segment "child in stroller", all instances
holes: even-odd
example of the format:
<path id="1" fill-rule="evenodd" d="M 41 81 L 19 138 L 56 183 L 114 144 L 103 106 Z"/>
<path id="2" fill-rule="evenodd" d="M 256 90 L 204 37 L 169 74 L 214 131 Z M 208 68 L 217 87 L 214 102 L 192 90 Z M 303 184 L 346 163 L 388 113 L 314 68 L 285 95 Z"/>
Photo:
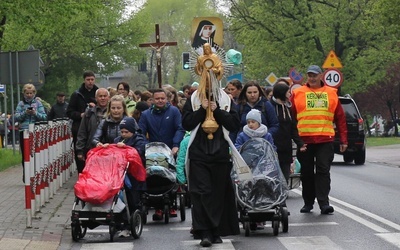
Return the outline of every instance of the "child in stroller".
<path id="1" fill-rule="evenodd" d="M 240 150 L 242 157 L 248 165 L 252 172 L 253 179 L 241 181 L 235 177 L 236 193 L 240 215 L 240 219 L 244 226 L 245 232 L 245 236 L 249 235 L 250 229 L 255 230 L 258 226 L 256 223 L 267 221 L 272 221 L 274 235 L 278 235 L 279 225 L 282 221 L 283 232 L 288 232 L 288 212 L 284 203 L 287 197 L 288 187 L 285 179 L 280 168 L 277 155 L 271 144 L 262 138 L 253 138 L 244 143 Z"/>
<path id="2" fill-rule="evenodd" d="M 149 207 L 154 207 L 155 213 L 152 220 L 156 221 L 164 219 L 167 224 L 170 217 L 177 217 L 176 211 L 178 207 L 177 204 L 177 197 L 179 185 L 176 180 L 175 160 L 171 150 L 165 143 L 159 142 L 151 142 L 146 145 L 145 158 L 146 156 L 146 182 L 147 188 L 143 195 L 142 194 L 143 213 L 147 215 Z M 185 221 L 185 214 L 184 199 L 183 195 L 179 195 L 180 202 L 184 206 L 180 206 L 181 220 Z"/>
<path id="3" fill-rule="evenodd" d="M 127 193 L 130 192 L 124 186 L 124 180 L 127 172 L 138 182 L 145 180 L 145 171 L 141 160 L 136 149 L 129 147 L 119 147 L 116 145 L 110 145 L 107 147 L 100 147 L 92 149 L 88 152 L 85 169 L 79 176 L 78 180 L 74 187 L 76 198 L 73 206 L 71 220 L 71 231 L 73 239 L 76 241 L 84 237 L 87 228 L 93 229 L 100 225 L 109 225 L 110 240 L 112 241 L 116 231 L 123 229 L 124 225 L 129 227 L 134 238 L 139 238 L 142 231 L 142 216 L 140 211 L 134 204 Z M 123 202 L 120 201 L 120 192 L 122 190 Z M 82 209 L 76 209 L 80 201 Z"/>
<path id="4" fill-rule="evenodd" d="M 238 136 L 235 143 L 235 147 L 242 152 L 246 149 L 254 149 L 251 147 L 261 146 L 266 150 L 258 152 L 262 155 L 267 154 L 266 161 L 261 163 L 266 165 L 258 165 L 262 162 L 255 161 L 261 156 L 254 157 L 253 151 L 242 153 L 243 158 L 249 166 L 252 171 L 253 176 L 253 180 L 240 183 L 238 193 L 242 197 L 238 197 L 241 204 L 245 204 L 249 207 L 256 210 L 260 208 L 264 209 L 268 209 L 274 205 L 280 205 L 284 206 L 285 199 L 278 198 L 279 194 L 276 189 L 277 183 L 277 180 L 274 178 L 279 176 L 279 163 L 273 159 L 276 158 L 276 149 L 274 145 L 273 139 L 266 126 L 261 123 L 261 112 L 256 109 L 252 109 L 246 116 L 247 125 L 244 126 L 243 131 Z M 251 229 L 264 229 L 264 222 L 260 219 L 266 216 L 259 216 L 261 217 L 251 223 Z M 249 146 L 249 143 L 254 143 L 254 145 Z M 276 202 L 277 198 L 280 202 Z M 272 179 L 268 177 L 274 177 Z M 248 216 L 243 217 L 248 218 Z"/>

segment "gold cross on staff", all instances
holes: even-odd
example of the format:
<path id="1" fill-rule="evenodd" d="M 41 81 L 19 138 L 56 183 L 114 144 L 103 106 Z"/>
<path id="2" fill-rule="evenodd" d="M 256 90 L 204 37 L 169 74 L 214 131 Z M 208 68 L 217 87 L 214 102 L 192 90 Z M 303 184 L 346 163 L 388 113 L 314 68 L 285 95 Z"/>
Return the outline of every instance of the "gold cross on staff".
<path id="1" fill-rule="evenodd" d="M 159 24 L 155 24 L 156 38 L 156 42 L 154 43 L 145 43 L 139 44 L 139 47 L 150 47 L 156 51 L 157 65 L 157 75 L 159 87 L 160 89 L 162 85 L 161 64 L 161 49 L 166 46 L 176 46 L 177 44 L 177 42 L 161 42 L 160 39 Z"/>

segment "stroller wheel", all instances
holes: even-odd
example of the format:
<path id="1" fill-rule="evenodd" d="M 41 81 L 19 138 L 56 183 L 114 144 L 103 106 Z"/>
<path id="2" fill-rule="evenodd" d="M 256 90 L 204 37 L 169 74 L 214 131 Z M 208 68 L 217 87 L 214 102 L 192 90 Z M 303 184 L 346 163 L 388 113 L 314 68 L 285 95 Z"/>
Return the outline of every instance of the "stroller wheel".
<path id="1" fill-rule="evenodd" d="M 142 221 L 144 225 L 147 223 L 147 216 L 148 212 L 146 206 L 143 205 L 141 209 Z"/>
<path id="2" fill-rule="evenodd" d="M 141 235 L 143 227 L 142 216 L 141 212 L 138 210 L 136 210 L 133 214 L 130 219 L 130 225 L 131 233 L 134 239 L 138 239 Z"/>
<path id="3" fill-rule="evenodd" d="M 279 233 L 279 227 L 280 221 L 278 220 L 273 220 L 272 223 L 273 228 L 273 232 L 274 236 L 277 236 Z"/>
<path id="4" fill-rule="evenodd" d="M 82 227 L 80 237 L 80 239 L 84 238 L 84 236 L 85 236 L 87 231 L 87 227 Z"/>
<path id="5" fill-rule="evenodd" d="M 289 214 L 287 208 L 288 207 L 281 207 L 281 218 L 282 228 L 282 232 L 287 233 L 288 231 L 288 223 L 289 225 L 288 218 Z"/>
<path id="6" fill-rule="evenodd" d="M 71 233 L 72 237 L 75 242 L 78 242 L 81 237 L 82 233 L 82 231 L 80 225 L 77 225 L 77 223 L 72 223 L 71 228 Z"/>
<path id="7" fill-rule="evenodd" d="M 185 203 L 187 207 L 187 208 L 191 208 L 192 203 L 191 205 L 190 193 L 188 192 L 186 192 L 185 197 Z"/>
<path id="8" fill-rule="evenodd" d="M 186 209 L 185 206 L 185 195 L 181 194 L 179 197 L 180 201 L 180 211 L 181 221 L 185 221 L 186 217 L 185 210 Z"/>
<path id="9" fill-rule="evenodd" d="M 114 223 L 110 223 L 109 227 L 110 241 L 111 242 L 115 241 L 114 240 L 114 236 L 116 232 L 115 224 Z"/>
<path id="10" fill-rule="evenodd" d="M 169 222 L 169 217 L 170 216 L 169 212 L 170 214 L 169 209 L 170 209 L 168 204 L 167 203 L 164 207 L 164 214 L 165 224 L 168 224 Z"/>
<path id="11" fill-rule="evenodd" d="M 245 235 L 247 238 L 250 234 L 250 222 L 248 221 L 246 221 L 242 224 L 244 224 L 245 234 Z"/>

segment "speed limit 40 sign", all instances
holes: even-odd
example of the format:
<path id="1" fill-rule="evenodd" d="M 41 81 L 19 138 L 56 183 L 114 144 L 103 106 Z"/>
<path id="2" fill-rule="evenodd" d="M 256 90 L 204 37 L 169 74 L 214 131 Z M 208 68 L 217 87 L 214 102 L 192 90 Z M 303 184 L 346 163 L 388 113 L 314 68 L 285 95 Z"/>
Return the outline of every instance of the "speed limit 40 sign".
<path id="1" fill-rule="evenodd" d="M 338 88 L 339 88 L 343 81 L 343 75 L 339 70 L 334 68 L 330 68 L 325 71 L 323 75 L 323 80 L 325 84 L 331 87 Z"/>

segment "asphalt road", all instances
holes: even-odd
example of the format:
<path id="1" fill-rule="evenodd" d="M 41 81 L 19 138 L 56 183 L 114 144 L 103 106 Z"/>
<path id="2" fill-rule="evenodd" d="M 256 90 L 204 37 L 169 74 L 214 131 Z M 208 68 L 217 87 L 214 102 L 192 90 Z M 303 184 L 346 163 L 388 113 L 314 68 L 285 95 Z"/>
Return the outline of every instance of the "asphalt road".
<path id="1" fill-rule="evenodd" d="M 249 237 L 245 237 L 243 229 L 240 235 L 224 237 L 223 244 L 213 245 L 211 249 L 297 249 L 400 249 L 400 200 L 398 196 L 400 172 L 400 145 L 371 148 L 367 149 L 367 161 L 365 165 L 359 166 L 344 163 L 341 156 L 336 155 L 331 171 L 332 187 L 330 199 L 335 211 L 333 215 L 321 215 L 318 207 L 314 206 L 313 212 L 309 214 L 301 214 L 299 211 L 303 204 L 301 196 L 301 188 L 290 190 L 287 203 L 290 212 L 289 221 L 289 233 L 281 233 L 274 237 L 270 222 L 267 222 L 265 229 L 251 232 Z M 182 221 L 178 218 L 171 218 L 169 223 L 159 222 L 153 222 L 151 218 L 152 210 L 149 214 L 148 219 L 141 237 L 136 240 L 132 238 L 115 238 L 115 242 L 109 242 L 108 227 L 102 226 L 92 230 L 88 230 L 87 235 L 77 243 L 72 241 L 69 228 L 64 230 L 62 243 L 59 249 L 185 249 L 200 249 L 199 240 L 194 240 L 189 233 L 191 222 L 190 209 L 186 208 L 186 221 Z"/>

